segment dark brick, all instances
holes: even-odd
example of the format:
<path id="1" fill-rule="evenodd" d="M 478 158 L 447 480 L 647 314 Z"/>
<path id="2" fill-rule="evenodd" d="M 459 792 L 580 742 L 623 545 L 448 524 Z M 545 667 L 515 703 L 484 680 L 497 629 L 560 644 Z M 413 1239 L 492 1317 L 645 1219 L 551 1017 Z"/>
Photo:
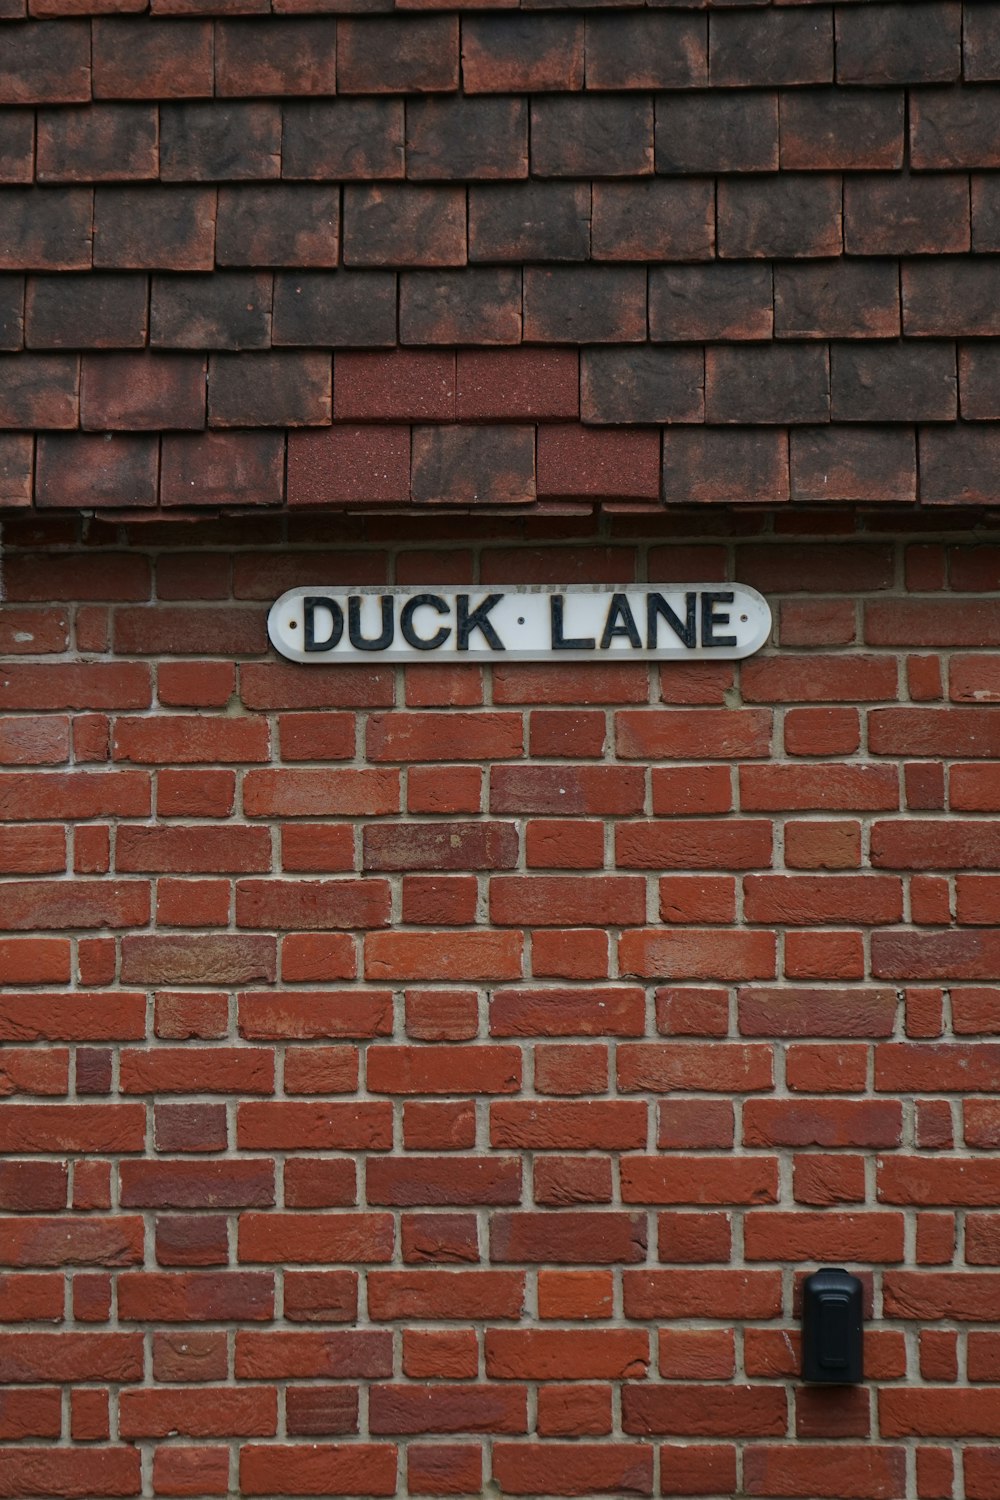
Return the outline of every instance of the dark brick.
<path id="1" fill-rule="evenodd" d="M 576 419 L 579 413 L 579 356 L 577 350 L 525 347 L 507 350 L 459 350 L 457 357 L 457 414 L 460 420 L 505 420 L 528 419 L 541 420 Z"/>
<path id="2" fill-rule="evenodd" d="M 949 427 L 929 427 L 919 431 L 919 489 L 921 502 L 948 504 L 996 504 L 997 474 L 1000 469 L 1000 427 L 957 424 Z"/>
<path id="3" fill-rule="evenodd" d="M 165 181 L 205 181 L 274 178 L 281 174 L 281 109 L 276 102 L 214 102 L 165 104 L 160 108 L 160 176 Z"/>
<path id="4" fill-rule="evenodd" d="M 643 268 L 586 267 L 554 269 L 527 267 L 524 273 L 524 338 L 534 342 L 644 342 L 646 337 L 646 274 Z"/>
<path id="5" fill-rule="evenodd" d="M 663 498 L 668 505 L 699 503 L 779 502 L 788 499 L 788 434 L 783 429 L 675 427 L 665 430 L 663 441 Z"/>
<path id="6" fill-rule="evenodd" d="M 1000 420 L 1000 345 L 991 342 L 964 345 L 959 351 L 959 381 L 962 418 L 969 420 Z"/>
<path id="7" fill-rule="evenodd" d="M 586 85 L 587 89 L 668 89 L 704 86 L 708 81 L 708 22 L 705 16 L 654 12 L 645 14 L 622 13 L 587 16 L 585 37 Z"/>
<path id="8" fill-rule="evenodd" d="M 272 18 L 220 20 L 216 26 L 215 86 L 217 95 L 227 96 L 332 94 L 336 92 L 336 20 L 331 17 L 285 17 L 276 23 Z"/>
<path id="9" fill-rule="evenodd" d="M 660 492 L 660 434 L 658 429 L 642 428 L 602 429 L 573 425 L 555 425 L 538 428 L 538 496 L 594 497 L 656 500 Z"/>
<path id="10" fill-rule="evenodd" d="M 488 504 L 521 504 L 533 502 L 536 497 L 535 470 L 535 432 L 532 426 L 463 426 L 417 427 L 413 430 L 411 469 L 411 491 L 414 502 L 467 505 Z"/>
<path id="11" fill-rule="evenodd" d="M 216 263 L 220 266 L 271 266 L 336 267 L 339 253 L 339 189 L 338 185 L 288 184 L 224 186 L 219 191 L 216 236 Z"/>
<path id="12" fill-rule="evenodd" d="M 1000 176 L 992 173 L 973 174 L 971 197 L 972 231 L 972 250 L 978 253 L 1000 251 Z"/>
<path id="13" fill-rule="evenodd" d="M 903 330 L 906 336 L 971 336 L 1000 335 L 1000 261 L 989 259 L 949 261 L 930 261 L 904 264 L 902 271 Z"/>
<path id="14" fill-rule="evenodd" d="M 37 177 L 39 182 L 89 182 L 156 178 L 158 170 L 158 132 L 156 107 L 151 105 L 109 104 L 91 104 L 86 107 L 39 111 L 37 130 Z"/>
<path id="15" fill-rule="evenodd" d="M 522 278 L 520 269 L 471 268 L 452 272 L 403 272 L 400 279 L 399 329 L 401 342 L 405 344 L 514 344 L 520 342 L 522 325 Z"/>
<path id="16" fill-rule="evenodd" d="M 861 255 L 943 253 L 970 249 L 970 215 L 968 178 L 963 175 L 893 176 L 875 174 L 846 178 L 844 186 L 844 237 L 846 253 Z"/>
<path id="17" fill-rule="evenodd" d="M 34 439 L 30 434 L 2 433 L 0 437 L 0 505 L 4 508 L 22 508 L 30 505 L 32 498 Z"/>
<path id="18" fill-rule="evenodd" d="M 772 267 L 768 264 L 739 264 L 722 262 L 706 266 L 683 266 L 654 269 L 649 272 L 649 313 L 650 337 L 656 341 L 668 342 L 679 341 L 769 339 L 772 335 Z"/>
<path id="19" fill-rule="evenodd" d="M 0 50 L 0 104 L 69 103 L 88 101 L 91 96 L 91 54 L 89 21 L 82 19 L 17 22 L 3 23 L 3 46 Z"/>
<path id="20" fill-rule="evenodd" d="M 85 275 L 33 276 L 26 279 L 26 342 L 30 348 L 114 348 L 143 347 L 146 339 L 148 288 L 148 278 L 143 275 L 115 275 L 93 273 Z"/>
<path id="21" fill-rule="evenodd" d="M 351 180 L 392 179 L 404 176 L 404 105 L 401 99 L 338 99 L 288 103 L 283 106 L 282 175 L 287 179 Z"/>
<path id="22" fill-rule="evenodd" d="M 327 425 L 332 418 L 332 362 L 329 354 L 292 352 L 217 354 L 212 356 L 209 373 L 208 398 L 209 425 L 213 427 L 255 427 Z"/>
<path id="23" fill-rule="evenodd" d="M 704 356 L 702 351 L 665 349 L 646 345 L 627 349 L 599 349 L 584 351 L 581 363 L 581 417 L 584 422 L 624 424 L 684 422 L 701 422 L 704 417 Z"/>
<path id="24" fill-rule="evenodd" d="M 656 98 L 655 141 L 656 170 L 662 172 L 729 172 L 772 171 L 778 168 L 778 97 L 773 91 L 719 92 L 668 94 Z"/>
<path id="25" fill-rule="evenodd" d="M 981 0 L 981 3 L 968 5 L 958 23 L 962 30 L 964 53 L 964 77 L 970 81 L 995 80 L 1000 79 L 1000 5 L 993 0 Z M 948 75 L 949 79 L 957 76 L 957 71 Z M 960 9 L 957 2 L 949 9 Z"/>
<path id="26" fill-rule="evenodd" d="M 358 1390 L 337 1385 L 310 1385 L 300 1386 L 290 1385 L 286 1390 L 286 1420 L 288 1434 L 294 1436 L 322 1436 L 354 1433 L 358 1431 Z"/>
<path id="27" fill-rule="evenodd" d="M 468 98 L 457 96 L 411 99 L 406 102 L 406 175 L 414 180 L 477 180 L 523 178 L 528 174 L 528 111 L 526 101 L 518 98 Z"/>
<path id="28" fill-rule="evenodd" d="M 914 428 L 844 427 L 830 425 L 816 428 L 793 428 L 790 438 L 791 499 L 809 503 L 827 501 L 856 503 L 889 501 L 912 502 L 916 500 L 916 441 Z"/>
<path id="29" fill-rule="evenodd" d="M 280 505 L 284 497 L 285 434 L 249 431 L 245 432 L 208 432 L 196 434 L 163 434 L 161 463 L 161 505 L 168 506 Z"/>
<path id="30" fill-rule="evenodd" d="M 354 272 L 338 270 L 336 275 L 307 273 L 299 275 L 279 275 L 275 277 L 273 343 L 277 345 L 314 345 L 334 347 L 381 347 L 394 345 L 396 338 L 396 275 L 390 272 Z"/>
<path id="31" fill-rule="evenodd" d="M 472 261 L 587 260 L 590 254 L 591 189 L 589 183 L 562 182 L 517 184 L 472 187 L 469 192 L 469 256 Z"/>
<path id="32" fill-rule="evenodd" d="M 692 261 L 713 259 L 715 235 L 715 184 L 709 179 L 669 180 L 658 178 L 638 182 L 593 184 L 592 255 L 595 260 L 669 260 Z"/>
<path id="33" fill-rule="evenodd" d="M 159 439 L 154 435 L 64 433 L 39 435 L 37 447 L 36 502 L 40 507 L 89 509 L 109 507 L 130 509 L 156 506 Z"/>
<path id="34" fill-rule="evenodd" d="M 51 355 L 20 354 L 0 356 L 0 428 L 74 428 L 78 426 L 79 408 L 79 357 L 71 355 Z"/>
<path id="35" fill-rule="evenodd" d="M 33 111 L 15 108 L 6 109 L 0 108 L 0 184 L 31 184 L 34 173 L 35 116 Z"/>
<path id="36" fill-rule="evenodd" d="M 372 267 L 403 266 L 463 266 L 467 260 L 466 191 L 459 187 L 425 187 L 406 184 L 390 184 L 383 186 L 347 185 L 344 190 L 343 252 L 346 265 Z"/>
<path id="37" fill-rule="evenodd" d="M 150 344 L 162 348 L 242 349 L 269 347 L 270 341 L 271 276 L 230 272 L 211 275 L 176 277 L 153 277 L 150 310 Z"/>
<path id="38" fill-rule="evenodd" d="M 13 188 L 3 191 L 0 218 L 0 270 L 76 270 L 89 268 L 92 256 L 93 190 L 81 188 Z"/>
<path id="39" fill-rule="evenodd" d="M 466 93 L 504 93 L 579 90 L 584 83 L 584 21 L 577 17 L 464 14 L 462 26 L 462 81 Z"/>
<path id="40" fill-rule="evenodd" d="M 962 7 L 958 0 L 946 0 L 942 3 L 912 3 L 878 3 L 838 6 L 836 14 L 837 81 L 844 83 L 886 84 L 918 82 L 946 82 L 959 78 L 961 67 Z M 966 7 L 966 27 L 980 5 L 974 3 Z"/>
<path id="41" fill-rule="evenodd" d="M 811 344 L 792 345 L 773 344 L 708 348 L 706 352 L 706 420 L 715 423 L 757 424 L 813 422 L 828 420 L 830 408 L 830 384 L 828 351 L 825 347 Z"/>
<path id="42" fill-rule="evenodd" d="M 831 349 L 831 417 L 833 421 L 911 422 L 955 419 L 957 415 L 957 381 L 955 344 L 901 342 L 877 344 L 832 344 Z"/>
<path id="43" fill-rule="evenodd" d="M 216 193 L 214 189 L 151 187 L 102 187 L 95 190 L 94 219 L 94 266 L 99 269 L 211 270 L 214 264 Z"/>
<path id="44" fill-rule="evenodd" d="M 913 90 L 910 94 L 910 131 L 911 165 L 918 169 L 977 167 L 997 167 L 1000 163 L 1000 88 L 966 86 L 950 90 Z"/>
<path id="45" fill-rule="evenodd" d="M 729 258 L 811 258 L 841 254 L 842 245 L 841 204 L 842 191 L 841 178 L 836 175 L 791 174 L 760 179 L 726 179 L 719 181 L 717 197 L 718 255 Z"/>
<path id="46" fill-rule="evenodd" d="M 203 428 L 205 424 L 205 390 L 206 360 L 198 355 L 138 354 L 100 354 L 84 356 L 81 395 L 81 426 L 91 430 L 157 430 L 165 428 Z"/>
<path id="47" fill-rule="evenodd" d="M 795 9 L 772 9 L 723 12 L 714 11 L 711 18 L 709 64 L 711 83 L 716 86 L 783 85 L 833 82 L 834 44 L 832 6 L 807 4 Z"/>
<path id="48" fill-rule="evenodd" d="M 899 268 L 895 261 L 854 261 L 838 259 L 829 261 L 776 266 L 774 274 L 774 302 L 775 336 L 781 338 L 809 338 L 896 337 L 900 334 Z"/>
<path id="49" fill-rule="evenodd" d="M 780 102 L 781 167 L 785 169 L 890 169 L 902 166 L 904 146 L 904 96 L 901 90 L 846 89 L 841 87 L 783 92 Z"/>
<path id="50" fill-rule="evenodd" d="M 334 356 L 334 416 L 338 422 L 432 420 L 454 421 L 456 414 L 456 358 L 454 353 L 394 349 L 385 353 L 362 352 L 344 352 Z"/>
<path id="51" fill-rule="evenodd" d="M 338 53 L 337 86 L 340 93 L 416 93 L 455 90 L 459 85 L 459 21 L 457 16 L 344 18 L 338 22 Z"/>
<path id="52" fill-rule="evenodd" d="M 21 348 L 24 341 L 24 321 L 25 277 L 16 275 L 0 275 L 0 350 L 16 350 Z"/>
<path id="53" fill-rule="evenodd" d="M 533 98 L 531 106 L 531 172 L 541 176 L 631 176 L 653 172 L 653 99 L 643 96 L 570 95 Z"/>
<path id="54" fill-rule="evenodd" d="M 400 504 L 408 501 L 410 493 L 410 428 L 405 426 L 348 426 L 344 425 L 318 431 L 291 433 L 288 440 L 288 502 L 290 506 Z"/>
<path id="55" fill-rule="evenodd" d="M 213 24 L 211 20 L 144 19 L 138 22 L 124 17 L 98 17 L 93 20 L 93 81 L 95 98 L 165 99 L 212 96 L 214 90 L 213 73 Z"/>

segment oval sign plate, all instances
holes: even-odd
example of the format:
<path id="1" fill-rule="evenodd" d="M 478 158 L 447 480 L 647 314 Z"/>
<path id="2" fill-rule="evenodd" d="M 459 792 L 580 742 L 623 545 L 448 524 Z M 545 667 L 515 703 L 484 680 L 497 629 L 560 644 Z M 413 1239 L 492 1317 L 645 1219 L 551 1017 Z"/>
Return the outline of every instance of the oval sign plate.
<path id="1" fill-rule="evenodd" d="M 473 586 L 463 590 L 448 587 L 329 589 L 320 584 L 290 589 L 275 602 L 268 615 L 268 635 L 275 649 L 291 661 L 306 663 L 449 661 L 453 662 L 634 659 L 682 660 L 748 657 L 765 644 L 771 631 L 771 613 L 767 602 L 755 589 L 741 584 L 687 583 L 660 586 Z"/>

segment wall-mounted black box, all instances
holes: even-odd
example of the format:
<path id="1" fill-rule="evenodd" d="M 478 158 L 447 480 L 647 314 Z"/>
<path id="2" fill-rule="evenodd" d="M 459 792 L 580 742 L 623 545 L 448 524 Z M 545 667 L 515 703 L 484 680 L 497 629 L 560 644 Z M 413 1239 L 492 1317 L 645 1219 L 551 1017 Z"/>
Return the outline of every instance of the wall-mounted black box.
<path id="1" fill-rule="evenodd" d="M 853 1384 L 863 1381 L 863 1317 L 861 1281 L 843 1268 L 825 1267 L 809 1276 L 803 1286 L 802 1325 L 802 1379 L 814 1383 Z"/>

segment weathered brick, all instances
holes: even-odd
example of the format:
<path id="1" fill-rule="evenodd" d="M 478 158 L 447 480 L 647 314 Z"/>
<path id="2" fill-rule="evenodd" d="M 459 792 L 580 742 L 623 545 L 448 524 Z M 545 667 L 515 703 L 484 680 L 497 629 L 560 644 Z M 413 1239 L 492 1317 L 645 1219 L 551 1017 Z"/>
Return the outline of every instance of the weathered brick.
<path id="1" fill-rule="evenodd" d="M 707 421 L 723 423 L 795 423 L 827 420 L 830 413 L 830 381 L 829 358 L 826 348 L 808 344 L 784 345 L 775 343 L 771 345 L 711 348 L 706 351 L 705 386 L 705 408 Z"/>
<path id="2" fill-rule="evenodd" d="M 721 179 L 718 188 L 718 254 L 724 258 L 804 258 L 840 255 L 842 248 L 841 215 L 842 184 L 836 175 L 789 174 L 761 179 Z"/>
<path id="3" fill-rule="evenodd" d="M 667 504 L 682 504 L 694 501 L 779 501 L 788 498 L 788 436 L 786 431 L 765 428 L 697 429 L 676 428 L 664 434 L 663 457 L 663 496 Z"/>
<path id="4" fill-rule="evenodd" d="M 0 108 L 0 184 L 30 184 L 34 176 L 35 160 L 35 121 L 33 111 L 21 108 Z"/>
<path id="5" fill-rule="evenodd" d="M 273 340 L 274 345 L 319 345 L 325 347 L 392 347 L 396 340 L 396 275 L 392 272 L 339 270 L 336 276 L 313 274 L 278 274 L 274 283 Z"/>
<path id="6" fill-rule="evenodd" d="M 917 474 L 915 433 L 912 428 L 847 427 L 830 426 L 811 428 L 796 428 L 791 432 L 791 498 L 806 501 L 836 500 L 863 501 L 897 500 L 912 502 L 916 499 Z"/>
<path id="7" fill-rule="evenodd" d="M 996 4 L 991 3 L 970 8 L 961 18 L 964 55 L 964 76 L 971 81 L 995 79 L 1000 78 L 1000 31 Z M 949 73 L 949 78 L 957 77 L 959 68 Z"/>
<path id="8" fill-rule="evenodd" d="M 464 189 L 391 184 L 384 186 L 347 186 L 344 191 L 344 260 L 347 265 L 359 267 L 464 265 L 466 261 L 466 197 Z"/>
<path id="9" fill-rule="evenodd" d="M 39 506 L 56 507 L 106 506 L 127 508 L 156 505 L 157 497 L 158 443 L 157 438 L 121 433 L 113 438 L 95 434 L 40 435 L 37 446 L 36 499 Z"/>
<path id="10" fill-rule="evenodd" d="M 992 427 L 958 426 L 922 429 L 919 439 L 920 467 L 920 499 L 930 503 L 961 504 L 988 502 L 993 492 L 993 474 L 1000 450 L 996 433 Z"/>
<path id="11" fill-rule="evenodd" d="M 534 98 L 531 107 L 531 172 L 542 177 L 579 176 L 632 176 L 653 171 L 653 100 L 639 96 L 566 95 Z"/>
<path id="12" fill-rule="evenodd" d="M 899 177 L 879 174 L 847 177 L 844 187 L 844 242 L 846 253 L 862 255 L 945 253 L 970 249 L 969 191 L 967 178 L 957 174 Z"/>
<path id="13" fill-rule="evenodd" d="M 584 21 L 581 17 L 541 15 L 481 15 L 473 13 L 462 17 L 462 80 L 465 91 L 471 94 L 559 91 L 583 88 L 584 78 Z"/>
<path id="14" fill-rule="evenodd" d="M 224 20 L 217 24 L 215 32 L 215 80 L 217 93 L 224 96 L 318 94 L 336 93 L 336 21 L 327 17 L 284 18 L 278 26 L 268 20 L 242 19 Z"/>
<path id="15" fill-rule="evenodd" d="M 458 87 L 459 63 L 459 18 L 450 16 L 407 17 L 353 17 L 338 22 L 337 86 L 340 93 L 380 93 L 453 91 Z"/>
<path id="16" fill-rule="evenodd" d="M 283 108 L 282 153 L 282 176 L 286 178 L 345 179 L 366 179 L 401 178 L 404 174 L 404 123 L 403 102 L 398 99 L 323 99 L 286 103 Z"/>
<path id="17" fill-rule="evenodd" d="M 332 404 L 332 368 L 330 356 L 318 353 L 264 352 L 212 355 L 208 373 L 208 420 L 211 427 L 296 427 L 330 424 Z M 163 425 L 180 426 L 176 421 Z"/>
<path id="18" fill-rule="evenodd" d="M 836 57 L 838 82 L 869 84 L 944 83 L 957 80 L 961 73 L 962 7 L 953 0 L 938 0 L 934 3 L 904 6 L 878 2 L 863 8 L 843 7 L 836 10 Z M 974 25 L 978 5 L 968 10 L 965 20 Z"/>
<path id="19" fill-rule="evenodd" d="M 163 438 L 160 477 L 161 503 L 166 506 L 237 504 L 277 505 L 284 499 L 285 435 L 266 432 L 207 432 L 195 435 L 166 433 Z"/>
<path id="20" fill-rule="evenodd" d="M 904 98 L 902 90 L 882 91 L 838 87 L 783 93 L 780 102 L 781 167 L 787 169 L 847 170 L 860 168 L 897 169 L 902 166 L 904 147 Z"/>
<path id="21" fill-rule="evenodd" d="M 468 180 L 521 178 L 528 175 L 528 110 L 525 100 L 514 98 L 469 98 L 459 97 L 429 97 L 406 101 L 406 176 L 415 180 Z"/>
<path id="22" fill-rule="evenodd" d="M 151 187 L 99 187 L 94 194 L 94 266 L 98 269 L 144 270 L 151 269 L 187 271 L 212 270 L 214 263 L 216 196 L 214 189 Z"/>
<path id="23" fill-rule="evenodd" d="M 91 97 L 90 26 L 84 19 L 61 20 L 56 22 L 20 21 L 15 16 L 4 27 L 5 43 L 3 60 L 0 64 L 0 103 L 16 105 L 85 102 Z"/>
<path id="24" fill-rule="evenodd" d="M 160 105 L 160 177 L 166 181 L 190 181 L 277 177 L 280 173 L 281 117 L 277 103 L 232 103 L 225 106 L 192 102 Z"/>
<path id="25" fill-rule="evenodd" d="M 600 342 L 642 342 L 646 335 L 646 270 L 637 268 L 588 267 L 550 269 L 529 266 L 524 273 L 524 337 L 532 341 L 577 343 Z"/>
<path id="26" fill-rule="evenodd" d="M 446 499 L 452 503 L 526 503 L 535 499 L 535 433 L 532 427 L 451 426 L 447 427 L 418 427 L 413 430 L 411 488 L 414 501 L 432 503 Z"/>
<path id="27" fill-rule="evenodd" d="M 197 356 L 150 354 L 102 354 L 85 356 L 83 360 L 79 425 L 86 429 L 101 431 L 120 429 L 200 428 L 204 427 L 206 360 Z"/>
<path id="28" fill-rule="evenodd" d="M 896 262 L 875 260 L 837 261 L 776 266 L 774 274 L 774 329 L 776 337 L 799 338 L 897 337 L 901 330 L 899 271 Z"/>
<path id="29" fill-rule="evenodd" d="M 831 416 L 834 421 L 899 421 L 954 420 L 957 414 L 957 376 L 954 345 L 947 343 L 901 344 L 834 344 L 831 348 Z"/>
<path id="30" fill-rule="evenodd" d="M 658 172 L 689 173 L 772 171 L 778 168 L 778 97 L 773 91 L 731 92 L 721 91 L 691 94 L 673 93 L 656 97 L 656 168 Z"/>
<path id="31" fill-rule="evenodd" d="M 157 113 L 154 106 L 123 104 L 91 104 L 78 108 L 38 111 L 36 179 L 40 182 L 88 182 L 155 178 L 158 174 L 158 138 Z"/>
<path id="32" fill-rule="evenodd" d="M 339 193 L 337 188 L 304 184 L 277 184 L 265 187 L 253 185 L 224 187 L 219 191 L 216 242 L 216 261 L 219 266 L 269 267 L 274 266 L 336 267 L 339 255 Z"/>
<path id="33" fill-rule="evenodd" d="M 1000 162 L 1000 130 L 997 108 L 999 94 L 995 88 L 967 86 L 960 91 L 912 90 L 910 96 L 910 143 L 912 165 L 919 169 L 931 168 L 996 167 Z"/>
<path id="34" fill-rule="evenodd" d="M 85 276 L 34 276 L 27 278 L 25 298 L 25 333 L 28 348 L 142 348 L 146 338 L 148 287 L 146 277 L 92 273 Z"/>
<path id="35" fill-rule="evenodd" d="M 0 222 L 0 270 L 43 270 L 62 271 L 87 270 L 91 267 L 94 226 L 94 192 L 86 188 L 15 188 L 3 190 L 3 218 Z"/>
<path id="36" fill-rule="evenodd" d="M 585 21 L 586 89 L 657 90 L 705 86 L 708 82 L 708 27 L 704 17 L 655 11 L 650 14 L 589 15 Z"/>
<path id="37" fill-rule="evenodd" d="M 405 271 L 401 274 L 399 292 L 399 337 L 402 344 L 511 344 L 520 342 L 522 329 L 522 278 L 520 270 L 492 269 L 478 267 L 449 272 Z"/>
<path id="38" fill-rule="evenodd" d="M 701 351 L 674 350 L 645 346 L 634 350 L 600 349 L 584 351 L 581 369 L 581 414 L 583 422 L 635 424 L 702 420 L 704 411 L 704 361 Z"/>
<path id="39" fill-rule="evenodd" d="M 1000 265 L 989 258 L 965 260 L 953 263 L 937 260 L 904 264 L 902 273 L 903 327 L 905 335 L 978 336 L 1000 332 L 1000 316 L 997 299 L 1000 282 Z"/>
<path id="40" fill-rule="evenodd" d="M 469 194 L 469 258 L 472 262 L 539 260 L 587 260 L 590 255 L 591 190 L 588 183 L 532 183 L 471 187 Z"/>
<path id="41" fill-rule="evenodd" d="M 150 298 L 150 345 L 159 348 L 227 349 L 266 348 L 270 341 L 271 278 L 267 275 L 228 272 L 202 276 L 153 277 Z"/>
<path id="42" fill-rule="evenodd" d="M 773 319 L 772 269 L 769 265 L 731 264 L 723 262 L 704 266 L 682 266 L 651 269 L 649 276 L 649 322 L 651 339 L 661 342 L 771 338 Z"/>
<path id="43" fill-rule="evenodd" d="M 138 24 L 123 17 L 106 16 L 93 21 L 93 79 L 94 97 L 99 99 L 132 98 L 166 99 L 184 97 L 211 97 L 213 90 L 214 47 L 212 22 L 208 20 L 149 19 Z"/>
<path id="44" fill-rule="evenodd" d="M 70 355 L 25 355 L 18 356 L 0 356 L 0 425 L 7 427 L 71 428 L 77 426 L 79 413 L 79 359 Z"/>
<path id="45" fill-rule="evenodd" d="M 593 188 L 592 255 L 595 260 L 708 260 L 714 257 L 715 227 L 715 198 L 713 186 L 708 180 L 670 181 L 658 178 L 647 181 L 624 184 L 595 183 Z"/>
<path id="46" fill-rule="evenodd" d="M 725 11 L 712 17 L 710 32 L 709 73 L 712 84 L 732 86 L 810 84 L 829 82 L 833 80 L 834 48 L 833 14 L 827 6 L 805 6 L 800 8 L 740 11 Z"/>

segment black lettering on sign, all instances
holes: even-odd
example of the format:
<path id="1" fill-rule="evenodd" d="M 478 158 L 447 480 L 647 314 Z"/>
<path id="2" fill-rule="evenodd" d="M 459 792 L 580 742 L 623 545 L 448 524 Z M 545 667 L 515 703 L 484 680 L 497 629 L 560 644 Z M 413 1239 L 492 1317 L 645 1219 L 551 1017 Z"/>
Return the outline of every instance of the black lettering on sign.
<path id="1" fill-rule="evenodd" d="M 685 607 L 686 617 L 683 623 L 661 593 L 653 592 L 647 595 L 647 649 L 653 650 L 658 648 L 658 621 L 661 616 L 684 645 L 690 649 L 695 649 L 697 644 L 697 597 L 696 592 L 690 591 L 685 593 Z"/>
<path id="2" fill-rule="evenodd" d="M 613 638 L 626 637 L 634 649 L 641 648 L 641 640 L 626 595 L 622 593 L 613 593 L 600 643 L 600 650 L 607 650 Z"/>
<path id="3" fill-rule="evenodd" d="M 469 612 L 469 594 L 458 594 L 457 599 L 456 624 L 456 648 L 461 651 L 469 650 L 469 639 L 474 630 L 479 629 L 491 650 L 503 652 L 506 648 L 488 617 L 489 612 L 501 602 L 504 596 L 498 593 L 489 595 Z"/>
<path id="4" fill-rule="evenodd" d="M 594 637 L 565 638 L 564 633 L 564 615 L 565 597 L 560 594 L 553 594 L 550 599 L 551 635 L 551 645 L 553 650 L 595 650 L 596 642 Z"/>
<path id="5" fill-rule="evenodd" d="M 728 611 L 718 612 L 715 607 L 718 604 L 732 604 L 734 600 L 734 592 L 706 592 L 701 595 L 701 638 L 703 647 L 732 647 L 738 644 L 736 635 L 720 635 L 716 633 L 716 626 L 727 626 L 730 622 L 731 616 Z"/>
<path id="6" fill-rule="evenodd" d="M 394 616 L 392 596 L 386 595 L 380 596 L 381 616 L 381 632 L 379 636 L 370 639 L 363 636 L 361 626 L 361 596 L 351 595 L 348 600 L 348 627 L 350 644 L 359 650 L 371 652 L 385 650 L 391 646 L 394 638 Z"/>
<path id="7" fill-rule="evenodd" d="M 344 621 L 343 612 L 339 604 L 333 599 L 326 596 L 304 596 L 303 601 L 304 631 L 303 650 L 312 653 L 332 650 L 337 646 L 342 636 Z M 315 613 L 318 608 L 328 611 L 331 621 L 330 632 L 324 639 L 317 639 L 315 632 Z"/>
<path id="8" fill-rule="evenodd" d="M 401 632 L 405 641 L 416 650 L 425 651 L 437 649 L 446 641 L 451 633 L 450 628 L 441 627 L 430 637 L 424 638 L 417 635 L 413 620 L 414 614 L 420 608 L 425 606 L 433 609 L 440 615 L 449 614 L 449 606 L 440 596 L 427 593 L 414 596 L 404 605 L 401 614 Z"/>

